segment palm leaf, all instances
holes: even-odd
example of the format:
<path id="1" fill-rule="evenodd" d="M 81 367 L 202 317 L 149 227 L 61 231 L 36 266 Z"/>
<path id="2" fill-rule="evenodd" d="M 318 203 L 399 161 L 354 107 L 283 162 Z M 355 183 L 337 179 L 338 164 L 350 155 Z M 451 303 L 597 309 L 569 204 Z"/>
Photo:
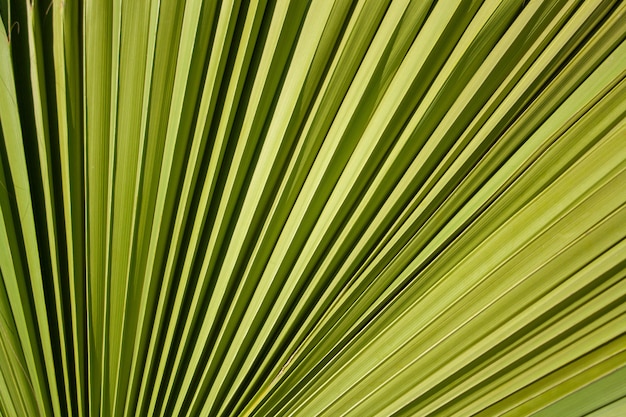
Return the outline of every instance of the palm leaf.
<path id="1" fill-rule="evenodd" d="M 1 4 L 0 81 L 0 416 L 76 416 L 477 415 L 598 416 L 626 414 L 626 3 L 618 0 L 438 0 L 145 0 L 4 0 Z"/>

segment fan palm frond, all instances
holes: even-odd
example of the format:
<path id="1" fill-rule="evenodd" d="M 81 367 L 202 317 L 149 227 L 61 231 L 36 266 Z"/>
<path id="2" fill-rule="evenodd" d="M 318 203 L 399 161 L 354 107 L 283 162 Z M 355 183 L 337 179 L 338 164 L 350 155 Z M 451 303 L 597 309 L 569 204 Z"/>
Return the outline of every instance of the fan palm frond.
<path id="1" fill-rule="evenodd" d="M 310 416 L 473 415 L 601 416 L 626 414 L 626 2 L 615 0 L 50 0 L 1 0 L 0 61 L 0 416 Z"/>

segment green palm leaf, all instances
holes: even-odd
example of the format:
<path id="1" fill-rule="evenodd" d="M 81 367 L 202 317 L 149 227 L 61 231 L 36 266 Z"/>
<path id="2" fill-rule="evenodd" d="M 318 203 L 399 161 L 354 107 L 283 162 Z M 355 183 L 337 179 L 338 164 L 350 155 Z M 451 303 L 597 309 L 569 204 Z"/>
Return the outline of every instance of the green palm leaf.
<path id="1" fill-rule="evenodd" d="M 252 0 L 50 0 L 1 0 L 0 11 L 0 185 L 0 416 L 283 416 L 475 415 L 608 416 L 626 415 L 626 3 L 618 0 Z"/>

